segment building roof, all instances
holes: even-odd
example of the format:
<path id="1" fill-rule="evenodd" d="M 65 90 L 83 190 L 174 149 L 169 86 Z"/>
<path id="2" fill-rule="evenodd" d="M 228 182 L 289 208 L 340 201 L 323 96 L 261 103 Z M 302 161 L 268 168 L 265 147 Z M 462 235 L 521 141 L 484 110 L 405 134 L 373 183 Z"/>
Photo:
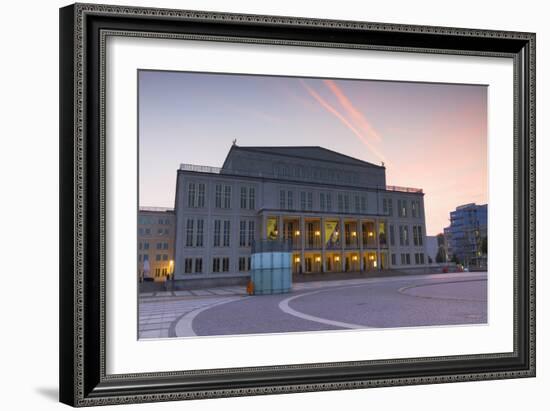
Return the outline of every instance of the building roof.
<path id="1" fill-rule="evenodd" d="M 222 168 L 224 168 L 232 152 L 236 150 L 282 156 L 304 159 L 326 161 L 348 165 L 365 167 L 384 168 L 385 167 L 354 158 L 320 146 L 240 146 L 233 144 L 227 155 Z"/>

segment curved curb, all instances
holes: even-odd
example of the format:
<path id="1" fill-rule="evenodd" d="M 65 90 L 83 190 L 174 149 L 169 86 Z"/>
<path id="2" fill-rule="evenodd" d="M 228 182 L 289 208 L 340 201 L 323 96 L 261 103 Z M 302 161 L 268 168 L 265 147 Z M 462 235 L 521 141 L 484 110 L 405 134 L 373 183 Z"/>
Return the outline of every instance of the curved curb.
<path id="1" fill-rule="evenodd" d="M 169 328 L 169 337 L 190 337 L 197 336 L 193 329 L 192 324 L 197 315 L 211 308 L 228 303 L 241 300 L 249 298 L 240 296 L 238 297 L 229 297 L 215 303 L 202 307 L 196 309 L 183 314 L 173 321 Z"/>
<path id="2" fill-rule="evenodd" d="M 295 299 L 320 293 L 330 291 L 363 286 L 367 286 L 369 284 L 362 284 L 360 285 L 353 285 L 341 287 L 334 287 L 300 294 L 286 299 L 279 302 L 279 309 L 285 313 L 304 320 L 345 328 L 350 329 L 360 329 L 373 328 L 368 326 L 332 320 L 303 313 L 290 307 L 289 302 Z"/>
<path id="3" fill-rule="evenodd" d="M 397 289 L 397 292 L 403 295 L 411 297 L 427 299 L 438 300 L 450 301 L 465 302 L 487 302 L 487 300 L 470 299 L 466 298 L 461 298 L 449 296 L 426 296 L 409 293 L 405 292 L 410 289 L 427 287 L 448 284 L 463 283 L 487 281 L 487 279 L 478 278 L 480 279 L 472 279 L 460 281 L 450 281 L 438 283 L 428 283 L 410 286 L 400 287 L 402 288 Z"/>

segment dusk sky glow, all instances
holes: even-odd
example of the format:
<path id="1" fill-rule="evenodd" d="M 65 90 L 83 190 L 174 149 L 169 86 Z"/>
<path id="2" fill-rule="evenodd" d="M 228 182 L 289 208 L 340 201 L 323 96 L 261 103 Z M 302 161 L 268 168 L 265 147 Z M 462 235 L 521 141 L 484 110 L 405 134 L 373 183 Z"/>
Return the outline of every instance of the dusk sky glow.
<path id="1" fill-rule="evenodd" d="M 139 128 L 140 206 L 174 207 L 176 172 L 181 162 L 220 167 L 234 139 L 242 146 L 283 146 L 302 145 L 321 146 L 375 164 L 385 163 L 387 184 L 422 188 L 424 192 L 427 235 L 435 235 L 448 225 L 449 213 L 459 205 L 472 202 L 482 204 L 487 202 L 487 87 L 483 85 L 461 85 L 355 80 L 342 80 L 150 71 L 139 71 Z"/>

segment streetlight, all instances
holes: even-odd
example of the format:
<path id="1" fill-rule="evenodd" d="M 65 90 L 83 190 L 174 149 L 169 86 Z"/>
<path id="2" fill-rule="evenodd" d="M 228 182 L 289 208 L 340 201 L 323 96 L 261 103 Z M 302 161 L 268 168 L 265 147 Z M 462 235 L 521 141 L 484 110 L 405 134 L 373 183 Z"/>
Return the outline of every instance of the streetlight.
<path id="1" fill-rule="evenodd" d="M 174 262 L 175 261 L 171 260 L 169 262 L 169 277 L 171 280 L 171 288 L 173 291 L 174 287 L 174 274 L 173 276 L 174 270 Z"/>

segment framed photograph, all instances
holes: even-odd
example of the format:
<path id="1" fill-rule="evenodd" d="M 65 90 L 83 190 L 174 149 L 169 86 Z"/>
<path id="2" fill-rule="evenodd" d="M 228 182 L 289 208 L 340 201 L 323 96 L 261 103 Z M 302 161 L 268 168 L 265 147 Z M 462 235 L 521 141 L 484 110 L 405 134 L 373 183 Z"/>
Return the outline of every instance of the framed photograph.
<path id="1" fill-rule="evenodd" d="M 83 4 L 60 9 L 60 262 L 60 401 L 75 406 L 82 406 L 529 377 L 535 376 L 535 34 L 530 33 Z"/>

